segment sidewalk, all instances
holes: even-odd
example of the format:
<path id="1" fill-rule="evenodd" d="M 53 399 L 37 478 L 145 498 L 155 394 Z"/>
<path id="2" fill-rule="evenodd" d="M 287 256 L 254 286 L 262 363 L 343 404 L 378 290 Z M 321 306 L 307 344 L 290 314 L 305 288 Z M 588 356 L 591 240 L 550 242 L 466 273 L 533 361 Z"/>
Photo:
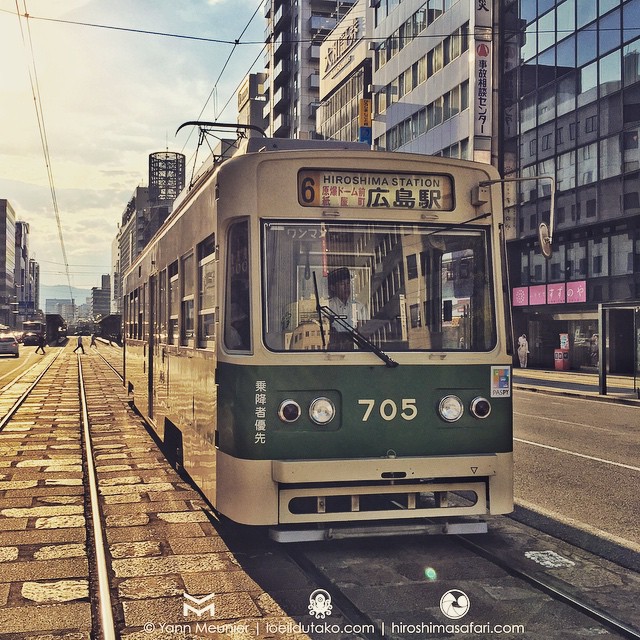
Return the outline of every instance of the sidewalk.
<path id="1" fill-rule="evenodd" d="M 634 386 L 634 376 L 607 375 L 607 394 L 603 396 L 599 392 L 599 374 L 584 372 L 513 368 L 513 383 L 514 389 L 519 389 L 554 394 L 571 395 L 609 402 L 615 402 L 633 405 L 640 407 L 640 400 Z"/>

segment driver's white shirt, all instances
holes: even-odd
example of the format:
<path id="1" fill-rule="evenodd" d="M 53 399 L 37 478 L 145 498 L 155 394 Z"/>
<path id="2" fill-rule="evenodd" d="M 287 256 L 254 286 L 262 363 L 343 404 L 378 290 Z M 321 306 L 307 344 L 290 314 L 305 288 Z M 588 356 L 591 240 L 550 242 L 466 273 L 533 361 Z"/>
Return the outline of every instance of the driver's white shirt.
<path id="1" fill-rule="evenodd" d="M 358 323 L 368 320 L 366 309 L 361 303 L 354 299 L 350 299 L 344 302 L 337 297 L 329 298 L 328 308 L 337 315 L 341 316 L 351 327 L 356 328 Z M 338 332 L 346 332 L 345 328 L 334 322 L 333 329 Z"/>

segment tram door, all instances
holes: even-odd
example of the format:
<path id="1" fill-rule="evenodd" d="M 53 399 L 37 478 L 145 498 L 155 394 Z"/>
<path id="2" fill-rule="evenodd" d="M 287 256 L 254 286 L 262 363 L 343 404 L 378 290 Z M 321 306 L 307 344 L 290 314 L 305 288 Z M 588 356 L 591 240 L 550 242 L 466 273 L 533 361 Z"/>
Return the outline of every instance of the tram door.
<path id="1" fill-rule="evenodd" d="M 149 310 L 148 327 L 147 361 L 146 364 L 147 369 L 148 401 L 148 415 L 150 419 L 154 419 L 154 355 L 156 339 L 156 323 L 157 311 L 156 307 L 157 295 L 157 276 L 154 275 L 150 277 L 149 286 L 149 295 L 148 306 Z"/>

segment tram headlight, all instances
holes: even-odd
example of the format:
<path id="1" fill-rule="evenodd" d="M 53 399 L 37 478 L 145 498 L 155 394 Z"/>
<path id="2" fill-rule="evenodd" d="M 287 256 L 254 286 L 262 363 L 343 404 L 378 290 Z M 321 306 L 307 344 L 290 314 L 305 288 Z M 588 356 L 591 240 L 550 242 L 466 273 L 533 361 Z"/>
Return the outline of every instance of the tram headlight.
<path id="1" fill-rule="evenodd" d="M 315 423 L 319 425 L 327 425 L 335 416 L 336 411 L 333 403 L 328 397 L 319 397 L 312 401 L 310 405 L 309 412 L 310 419 Z"/>
<path id="2" fill-rule="evenodd" d="M 441 399 L 438 409 L 440 415 L 442 419 L 448 422 L 454 422 L 460 419 L 464 411 L 464 407 L 460 398 L 454 395 L 447 395 Z"/>
<path id="3" fill-rule="evenodd" d="M 292 423 L 298 420 L 301 414 L 301 409 L 298 403 L 291 399 L 287 399 L 282 402 L 279 407 L 278 411 L 278 415 L 280 419 L 284 422 L 288 423 Z"/>
<path id="4" fill-rule="evenodd" d="M 477 397 L 471 402 L 470 409 L 471 413 L 478 419 L 483 419 L 488 417 L 491 412 L 491 406 L 490 402 L 485 398 L 481 397 Z"/>

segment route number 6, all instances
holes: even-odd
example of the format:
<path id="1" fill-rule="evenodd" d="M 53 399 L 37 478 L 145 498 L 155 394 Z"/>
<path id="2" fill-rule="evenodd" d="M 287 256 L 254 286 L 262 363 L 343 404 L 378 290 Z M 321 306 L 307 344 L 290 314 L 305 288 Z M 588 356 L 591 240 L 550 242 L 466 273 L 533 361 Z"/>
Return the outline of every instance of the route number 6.
<path id="1" fill-rule="evenodd" d="M 390 399 L 381 400 L 378 410 L 381 418 L 386 421 L 390 421 L 395 419 L 398 413 L 398 407 L 395 401 Z M 401 401 L 401 409 L 400 416 L 407 421 L 413 420 L 417 416 L 418 412 L 416 404 L 416 399 L 412 398 L 403 398 Z M 366 406 L 362 421 L 367 422 L 376 404 L 376 400 L 372 399 L 359 399 L 357 404 Z"/>

